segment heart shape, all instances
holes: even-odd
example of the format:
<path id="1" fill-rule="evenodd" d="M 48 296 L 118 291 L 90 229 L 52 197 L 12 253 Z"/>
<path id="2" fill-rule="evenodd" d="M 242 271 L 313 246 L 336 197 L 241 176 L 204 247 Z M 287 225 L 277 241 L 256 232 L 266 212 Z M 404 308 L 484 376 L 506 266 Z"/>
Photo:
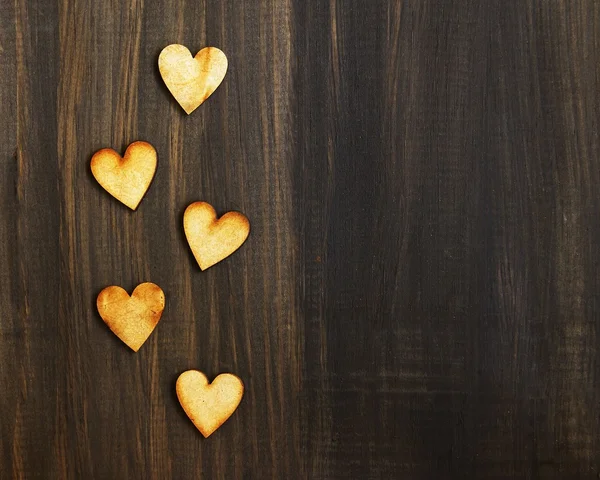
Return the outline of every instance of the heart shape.
<path id="1" fill-rule="evenodd" d="M 188 206 L 185 211 L 183 220 L 185 234 L 193 254 L 201 269 L 205 270 L 233 253 L 246 241 L 250 231 L 250 224 L 246 216 L 238 212 L 228 212 L 218 219 L 215 210 L 210 204 L 203 202 L 195 202 Z"/>
<path id="2" fill-rule="evenodd" d="M 153 331 L 160 319 L 165 306 L 165 295 L 161 288 L 155 284 L 149 282 L 138 285 L 134 290 L 131 296 L 122 288 L 118 286 L 110 286 L 102 290 L 97 298 L 97 307 L 99 314 L 112 331 L 116 335 L 136 353 Z"/>
<path id="3" fill-rule="evenodd" d="M 146 142 L 138 141 L 129 145 L 123 158 L 113 149 L 107 148 L 97 151 L 92 157 L 90 166 L 93 175 L 98 182 L 107 192 L 133 210 L 138 206 L 149 187 L 155 173 L 157 165 L 157 153 L 153 146 Z"/>
<path id="4" fill-rule="evenodd" d="M 210 385 L 207 378 L 202 372 L 195 370 L 189 370 L 180 375 L 176 383 L 176 392 L 180 403 L 187 415 L 201 433 L 206 438 L 216 430 L 231 416 L 238 406 L 243 396 L 244 386 L 240 378 L 232 374 L 226 373 L 218 375 Z"/>
<path id="5" fill-rule="evenodd" d="M 225 76 L 228 65 L 227 57 L 221 50 L 215 47 L 207 47 L 200 50 L 194 58 L 185 46 L 177 44 L 173 44 L 164 48 L 159 55 L 158 63 L 160 72 L 164 82 L 171 93 L 188 115 L 198 107 L 218 88 Z"/>

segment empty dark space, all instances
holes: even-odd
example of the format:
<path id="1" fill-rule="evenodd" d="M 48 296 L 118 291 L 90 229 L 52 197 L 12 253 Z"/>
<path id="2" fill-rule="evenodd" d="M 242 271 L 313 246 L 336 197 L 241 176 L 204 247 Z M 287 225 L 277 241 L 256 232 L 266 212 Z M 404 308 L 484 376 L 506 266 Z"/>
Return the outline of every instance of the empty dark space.
<path id="1" fill-rule="evenodd" d="M 600 3 L 593 0 L 296 0 L 126 0 L 1 0 L 0 11 L 0 479 L 544 479 L 600 479 Z M 230 63 L 224 82 L 206 102 L 188 117 L 166 88 L 156 65 L 160 51 L 172 42 L 184 44 L 194 53 L 208 45 L 222 48 Z M 95 307 L 96 296 L 106 286 L 118 284 L 129 291 L 146 280 L 162 286 L 167 306 L 159 325 L 137 354 L 132 352 L 105 326 Z M 185 416 L 175 394 L 176 377 L 187 369 L 200 369 L 212 378 L 223 372 L 236 373 L 245 383 L 245 396 L 233 416 L 206 440 Z M 239 251 L 206 271 L 199 270 L 186 242 L 181 219 L 187 204 L 200 200 L 211 203 L 219 214 L 236 209 L 250 218 L 251 236 Z M 135 213 L 107 194 L 90 175 L 90 157 L 101 147 L 123 150 L 136 139 L 150 142 L 158 152 L 158 170 L 151 186 Z"/>

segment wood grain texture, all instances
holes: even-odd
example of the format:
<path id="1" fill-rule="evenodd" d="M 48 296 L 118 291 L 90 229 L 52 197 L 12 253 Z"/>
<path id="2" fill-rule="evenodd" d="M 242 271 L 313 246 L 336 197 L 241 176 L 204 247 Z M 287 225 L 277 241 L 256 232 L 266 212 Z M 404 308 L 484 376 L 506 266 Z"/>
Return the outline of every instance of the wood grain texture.
<path id="1" fill-rule="evenodd" d="M 166 1 L 17 0 L 0 3 L 0 382 L 0 478 L 192 479 L 212 478 L 593 479 L 600 473 L 600 220 L 600 4 L 592 0 L 340 1 Z M 169 300 L 158 329 L 137 354 L 126 351 L 95 311 L 95 298 L 105 285 L 120 285 L 130 292 L 141 281 L 160 284 Z M 156 62 L 161 49 L 176 42 L 195 52 L 210 44 L 224 50 L 230 63 L 226 78 L 206 103 L 188 117 L 163 85 Z M 120 151 L 139 138 L 154 144 L 160 160 L 152 185 L 136 213 L 108 198 L 89 172 L 90 155 L 107 144 Z M 240 251 L 204 272 L 199 272 L 182 230 L 184 207 L 201 198 L 220 212 L 240 210 L 252 220 L 252 233 Z M 230 371 L 244 381 L 245 395 L 234 415 L 208 439 L 203 439 L 177 403 L 175 379 L 188 369 L 202 370 L 209 378 Z"/>

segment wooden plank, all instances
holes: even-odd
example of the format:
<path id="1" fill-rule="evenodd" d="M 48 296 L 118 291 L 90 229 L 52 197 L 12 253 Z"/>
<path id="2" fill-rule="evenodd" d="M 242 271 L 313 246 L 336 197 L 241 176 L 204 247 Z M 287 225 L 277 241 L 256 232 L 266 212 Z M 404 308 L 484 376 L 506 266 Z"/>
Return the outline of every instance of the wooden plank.
<path id="1" fill-rule="evenodd" d="M 1 300 L 2 320 L 0 346 L 6 389 L 3 402 L 3 441 L 12 449 L 1 470 L 16 478 L 28 478 L 43 472 L 53 475 L 57 472 L 57 463 L 53 453 L 58 446 L 53 442 L 57 428 L 53 414 L 56 409 L 57 391 L 55 377 L 61 362 L 57 331 L 58 319 L 56 254 L 58 245 L 58 212 L 56 145 L 56 125 L 53 121 L 56 115 L 55 88 L 58 73 L 52 56 L 38 56 L 41 49 L 53 50 L 57 42 L 56 30 L 44 20 L 56 16 L 54 5 L 35 5 L 31 2 L 14 2 L 10 8 L 6 3 L 2 7 L 2 48 L 4 57 L 2 79 L 2 201 L 7 214 L 2 216 L 2 290 L 7 289 Z"/>
<path id="2" fill-rule="evenodd" d="M 4 395 L 0 396 L 0 409 L 3 419 L 0 423 L 0 463 L 2 470 L 12 472 L 23 469 L 22 460 L 22 443 L 15 441 L 15 436 L 20 435 L 17 424 L 17 400 L 20 389 L 19 383 L 13 380 L 18 369 L 17 355 L 24 331 L 15 315 L 18 311 L 18 303 L 13 301 L 19 289 L 14 280 L 19 268 L 16 252 L 17 232 L 14 227 L 17 217 L 16 209 L 10 208 L 17 200 L 17 182 L 18 174 L 17 151 L 17 71 L 16 56 L 17 42 L 14 3 L 0 4 L 0 63 L 3 67 L 0 76 L 0 158 L 0 200 L 3 210 L 0 221 L 0 384 L 4 385 Z"/>
<path id="3" fill-rule="evenodd" d="M 12 478 L 374 478 L 592 478 L 600 470 L 599 356 L 600 148 L 598 132 L 600 7 L 593 1 L 452 2 L 280 1 L 143 1 L 115 2 L 18 0 L 0 5 L 0 321 L 0 472 Z M 163 85 L 157 66 L 159 51 L 172 42 L 186 45 L 193 53 L 210 44 L 228 55 L 229 67 L 222 85 L 188 117 Z M 137 353 L 130 352 L 109 330 L 95 310 L 96 295 L 109 284 L 127 289 L 151 281 L 163 288 L 167 303 L 159 325 Z M 136 139 L 149 142 L 158 150 L 158 172 L 135 213 L 109 196 L 93 179 L 88 162 L 95 151 L 106 146 L 121 152 Z M 187 369 L 199 369 L 212 378 L 227 371 L 244 380 L 245 396 L 232 418 L 205 440 L 180 408 L 175 391 L 176 378 Z M 195 200 L 209 202 L 221 213 L 238 210 L 250 218 L 251 234 L 240 250 L 202 273 L 186 242 L 182 223 L 184 209 Z"/>

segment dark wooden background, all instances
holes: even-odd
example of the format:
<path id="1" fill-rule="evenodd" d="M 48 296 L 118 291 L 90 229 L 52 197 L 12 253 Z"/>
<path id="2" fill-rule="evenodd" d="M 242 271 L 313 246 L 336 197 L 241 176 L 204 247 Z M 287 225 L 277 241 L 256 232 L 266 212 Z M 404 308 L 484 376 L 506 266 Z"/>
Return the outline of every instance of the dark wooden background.
<path id="1" fill-rule="evenodd" d="M 224 0 L 188 1 L 0 0 L 0 478 L 31 479 L 433 479 L 597 479 L 600 469 L 600 4 L 593 0 L 388 0 Z M 158 52 L 169 43 L 183 43 L 194 52 L 209 44 L 225 50 L 230 66 L 223 85 L 188 118 L 163 86 L 157 67 Z M 129 290 L 146 280 L 164 288 L 168 305 L 156 331 L 136 355 L 113 336 L 95 311 L 95 298 L 101 289 L 114 283 Z M 189 368 L 238 374 L 246 384 L 245 398 L 232 418 L 208 440 L 203 439 L 179 407 L 174 388 L 177 375 Z M 183 237 L 182 213 L 193 200 L 209 201 L 221 213 L 235 209 L 251 218 L 252 235 L 239 252 L 206 272 L 199 271 Z M 160 154 L 157 176 L 135 214 L 103 192 L 89 173 L 90 156 L 101 147 L 123 149 L 134 140 L 150 141 Z"/>

